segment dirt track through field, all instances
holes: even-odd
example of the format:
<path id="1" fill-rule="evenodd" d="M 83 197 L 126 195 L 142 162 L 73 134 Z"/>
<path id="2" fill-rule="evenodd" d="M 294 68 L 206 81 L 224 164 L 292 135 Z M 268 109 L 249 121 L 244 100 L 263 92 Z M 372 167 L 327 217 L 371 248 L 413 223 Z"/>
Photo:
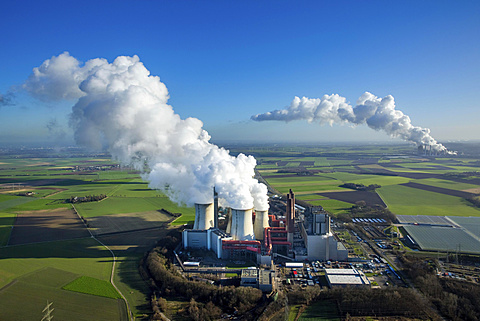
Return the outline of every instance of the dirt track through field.
<path id="1" fill-rule="evenodd" d="M 10 238 L 8 245 L 17 245 L 41 242 L 65 240 L 86 237 L 91 235 L 77 216 L 72 209 L 61 208 L 59 209 L 47 210 L 23 212 L 18 213 Z"/>

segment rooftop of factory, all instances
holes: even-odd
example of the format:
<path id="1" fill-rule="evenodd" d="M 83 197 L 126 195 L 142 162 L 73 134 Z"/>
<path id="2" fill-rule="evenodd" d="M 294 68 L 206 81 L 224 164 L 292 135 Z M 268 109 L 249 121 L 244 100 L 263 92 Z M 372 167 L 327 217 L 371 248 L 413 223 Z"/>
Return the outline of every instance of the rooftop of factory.
<path id="1" fill-rule="evenodd" d="M 256 278 L 258 275 L 258 269 L 254 268 L 255 269 L 242 269 L 241 276 L 243 278 Z"/>
<path id="2" fill-rule="evenodd" d="M 361 272 L 355 269 L 325 269 L 326 277 L 330 287 L 335 286 L 343 286 L 352 285 L 356 286 L 369 285 L 370 283 L 365 275 Z"/>

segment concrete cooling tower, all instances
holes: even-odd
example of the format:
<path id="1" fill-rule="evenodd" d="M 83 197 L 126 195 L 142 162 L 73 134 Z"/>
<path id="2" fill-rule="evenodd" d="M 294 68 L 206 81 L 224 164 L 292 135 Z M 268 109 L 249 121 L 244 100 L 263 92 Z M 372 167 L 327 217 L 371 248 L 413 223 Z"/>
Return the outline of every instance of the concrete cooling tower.
<path id="1" fill-rule="evenodd" d="M 232 221 L 230 234 L 231 234 L 233 240 L 255 240 L 254 234 L 252 218 L 252 209 L 245 210 L 237 209 L 232 209 L 231 211 Z"/>
<path id="2" fill-rule="evenodd" d="M 205 204 L 197 204 L 196 202 L 195 207 L 195 218 L 193 230 L 206 230 L 212 227 L 214 227 L 214 207 L 213 203 Z"/>
<path id="3" fill-rule="evenodd" d="M 269 222 L 268 211 L 260 211 L 256 211 L 254 226 L 254 231 L 255 239 L 258 240 L 263 240 L 264 238 L 264 231 L 266 227 L 269 227 Z"/>
<path id="4" fill-rule="evenodd" d="M 229 207 L 227 214 L 228 220 L 226 229 L 226 233 L 229 234 L 231 233 L 232 219 L 232 215 L 231 210 Z"/>

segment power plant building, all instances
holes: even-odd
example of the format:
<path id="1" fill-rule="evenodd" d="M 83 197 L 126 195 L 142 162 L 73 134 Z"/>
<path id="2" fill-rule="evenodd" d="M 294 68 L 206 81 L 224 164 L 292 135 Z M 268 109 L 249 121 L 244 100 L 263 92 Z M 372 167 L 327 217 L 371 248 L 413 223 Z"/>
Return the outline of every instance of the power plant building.
<path id="1" fill-rule="evenodd" d="M 216 193 L 214 199 L 216 203 L 204 204 L 195 204 L 195 215 L 194 228 L 184 230 L 182 243 L 184 248 L 212 250 L 218 258 L 225 259 L 248 256 L 259 264 L 270 265 L 274 257 L 278 256 L 299 261 L 307 260 L 331 260 L 346 261 L 348 257 L 348 252 L 342 243 L 338 241 L 330 231 L 330 219 L 327 213 L 321 207 L 305 208 L 296 205 L 294 193 L 290 190 L 287 196 L 286 202 L 279 200 L 275 201 L 284 206 L 284 213 L 269 214 L 269 211 L 250 209 L 229 209 L 225 211 L 228 216 L 226 229 L 221 231 L 218 227 L 218 203 Z M 296 247 L 300 238 L 303 250 L 297 252 Z M 302 214 L 297 216 L 297 209 Z"/>
<path id="2" fill-rule="evenodd" d="M 320 205 L 315 207 L 311 207 L 305 214 L 303 224 L 300 224 L 301 233 L 307 250 L 307 260 L 320 260 L 325 261 L 329 260 L 340 261 L 347 261 L 348 257 L 348 251 L 342 243 L 336 239 L 334 235 L 331 233 L 330 218 Z"/>

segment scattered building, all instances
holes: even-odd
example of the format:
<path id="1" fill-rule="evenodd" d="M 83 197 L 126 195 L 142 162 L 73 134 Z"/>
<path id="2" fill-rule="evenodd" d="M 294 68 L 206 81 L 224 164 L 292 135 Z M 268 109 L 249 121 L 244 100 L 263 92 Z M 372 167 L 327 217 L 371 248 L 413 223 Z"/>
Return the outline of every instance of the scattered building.
<path id="1" fill-rule="evenodd" d="M 259 289 L 263 292 L 270 293 L 274 289 L 275 279 L 275 275 L 273 271 L 256 269 L 243 269 L 241 275 L 241 281 L 240 286 L 249 286 L 254 287 Z"/>
<path id="2" fill-rule="evenodd" d="M 328 284 L 330 288 L 335 287 L 358 286 L 370 286 L 370 283 L 364 273 L 356 269 L 325 269 L 325 274 Z"/>

